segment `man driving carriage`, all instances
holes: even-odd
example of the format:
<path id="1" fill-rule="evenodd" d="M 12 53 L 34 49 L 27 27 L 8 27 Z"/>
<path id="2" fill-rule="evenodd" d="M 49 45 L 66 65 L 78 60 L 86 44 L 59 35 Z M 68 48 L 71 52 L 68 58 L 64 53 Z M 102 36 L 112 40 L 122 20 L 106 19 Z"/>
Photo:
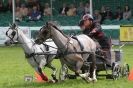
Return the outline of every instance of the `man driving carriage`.
<path id="1" fill-rule="evenodd" d="M 107 58 L 111 58 L 109 56 L 110 47 L 111 49 L 110 44 L 109 39 L 108 39 L 102 30 L 100 23 L 94 22 L 94 21 L 93 17 L 89 14 L 85 14 L 80 21 L 79 24 L 80 27 L 83 32 L 83 34 L 85 34 L 92 38 L 93 39 L 94 39 L 100 44 L 101 50 L 104 52 L 102 52 L 105 59 L 107 60 Z M 107 62 L 108 64 L 108 61 Z"/>

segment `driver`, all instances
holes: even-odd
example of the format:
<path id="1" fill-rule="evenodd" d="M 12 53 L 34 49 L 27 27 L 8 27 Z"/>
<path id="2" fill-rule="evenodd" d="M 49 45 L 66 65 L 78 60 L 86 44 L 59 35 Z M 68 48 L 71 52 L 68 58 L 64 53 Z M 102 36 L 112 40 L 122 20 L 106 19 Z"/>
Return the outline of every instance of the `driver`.
<path id="1" fill-rule="evenodd" d="M 101 25 L 98 23 L 94 22 L 94 20 L 92 16 L 93 15 L 87 14 L 85 14 L 80 21 L 79 24 L 80 27 L 83 32 L 83 34 L 85 34 L 92 38 L 93 39 L 97 40 L 101 47 L 102 51 L 106 51 L 104 52 L 103 52 L 105 59 L 108 58 L 107 52 L 109 52 L 111 47 L 110 48 L 110 43 L 108 38 L 106 36 L 102 30 Z"/>

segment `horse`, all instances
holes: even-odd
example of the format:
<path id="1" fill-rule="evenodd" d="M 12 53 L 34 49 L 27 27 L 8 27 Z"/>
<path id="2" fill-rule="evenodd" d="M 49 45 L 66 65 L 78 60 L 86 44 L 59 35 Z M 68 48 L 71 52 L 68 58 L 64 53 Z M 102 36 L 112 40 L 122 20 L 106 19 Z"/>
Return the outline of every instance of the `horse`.
<path id="1" fill-rule="evenodd" d="M 88 36 L 83 34 L 74 37 L 78 38 L 77 39 L 70 37 L 66 35 L 62 32 L 57 24 L 53 22 L 46 22 L 46 24 L 41 28 L 39 32 L 36 41 L 35 39 L 35 43 L 39 44 L 43 44 L 42 43 L 47 40 L 45 39 L 51 38 L 55 43 L 58 48 L 58 54 L 59 54 L 62 67 L 61 66 L 59 77 L 60 75 L 60 81 L 65 80 L 65 73 L 66 69 L 64 65 L 64 64 L 67 65 L 68 68 L 74 72 L 75 72 L 76 75 L 81 77 L 82 78 L 86 81 L 89 82 L 93 81 L 93 82 L 97 81 L 96 74 L 96 56 L 95 58 L 96 45 L 94 41 L 89 37 Z M 84 73 L 81 72 L 82 68 L 84 67 L 84 63 L 88 60 L 88 56 L 90 60 L 91 58 L 92 63 L 91 66 L 91 70 Z M 80 45 L 84 46 L 82 50 Z"/>
<path id="2" fill-rule="evenodd" d="M 56 56 L 51 54 L 47 55 L 38 55 L 35 53 L 45 53 L 46 51 L 50 53 L 57 53 L 57 48 L 55 44 L 53 43 L 55 42 L 46 42 L 45 47 L 43 44 L 39 45 L 35 44 L 35 42 L 27 37 L 18 27 L 16 24 L 12 24 L 14 25 L 10 25 L 9 29 L 6 32 L 7 40 L 5 42 L 6 45 L 10 45 L 16 43 L 17 40 L 18 42 L 21 46 L 23 49 L 28 62 L 41 77 L 44 81 L 48 81 L 48 77 L 47 76 L 43 74 L 42 69 L 45 66 L 53 70 L 53 73 L 51 75 L 53 79 L 54 83 L 56 80 L 57 82 L 56 75 L 57 70 L 51 63 L 55 57 Z M 51 45 L 53 47 L 50 47 Z M 46 50 L 49 49 L 48 51 Z M 50 43 L 50 46 L 49 45 Z M 53 48 L 54 47 L 56 48 Z"/>

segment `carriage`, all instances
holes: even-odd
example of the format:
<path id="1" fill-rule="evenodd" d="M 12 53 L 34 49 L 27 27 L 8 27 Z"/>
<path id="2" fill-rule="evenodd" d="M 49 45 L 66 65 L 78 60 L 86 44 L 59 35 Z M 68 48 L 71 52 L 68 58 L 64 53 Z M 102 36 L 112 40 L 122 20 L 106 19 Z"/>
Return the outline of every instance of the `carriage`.
<path id="1" fill-rule="evenodd" d="M 96 65 L 97 63 L 97 76 L 106 76 L 107 79 L 114 79 L 115 80 L 120 78 L 121 77 L 127 77 L 129 73 L 129 65 L 124 62 L 123 55 L 123 50 L 120 48 L 116 49 L 111 49 L 110 51 L 110 55 L 108 59 L 110 59 L 110 65 L 109 65 L 103 60 L 98 60 L 101 58 L 97 57 Z M 103 74 L 99 74 L 100 72 L 101 71 L 105 71 L 105 74 L 101 73 Z"/>

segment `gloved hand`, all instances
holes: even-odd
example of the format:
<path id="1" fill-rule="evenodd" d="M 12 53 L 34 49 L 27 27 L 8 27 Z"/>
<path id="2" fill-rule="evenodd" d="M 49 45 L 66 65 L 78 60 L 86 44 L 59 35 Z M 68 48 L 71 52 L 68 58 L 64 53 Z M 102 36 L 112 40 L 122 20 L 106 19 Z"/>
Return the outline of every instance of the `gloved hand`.
<path id="1" fill-rule="evenodd" d="M 90 32 L 92 33 L 96 33 L 97 32 L 97 28 L 95 28 Z"/>
<path id="2" fill-rule="evenodd" d="M 96 30 L 98 29 L 94 28 L 89 34 L 90 37 L 94 37 L 93 36 L 97 31 Z"/>

